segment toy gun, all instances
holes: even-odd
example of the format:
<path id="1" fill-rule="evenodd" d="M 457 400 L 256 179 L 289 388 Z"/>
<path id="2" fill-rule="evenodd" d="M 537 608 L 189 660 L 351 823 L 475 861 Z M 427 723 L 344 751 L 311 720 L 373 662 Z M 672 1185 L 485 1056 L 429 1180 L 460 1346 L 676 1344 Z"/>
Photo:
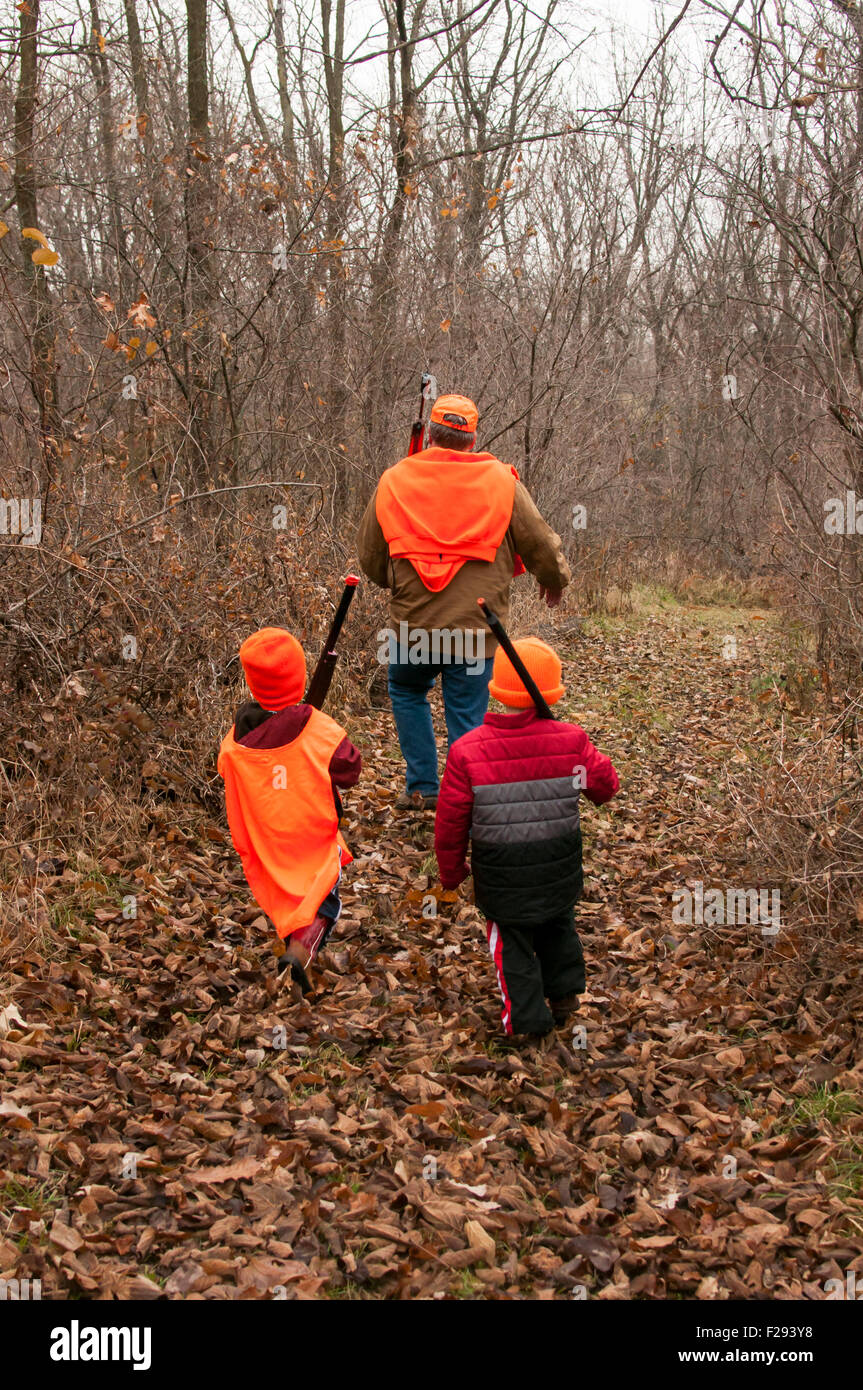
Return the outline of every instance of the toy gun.
<path id="1" fill-rule="evenodd" d="M 323 651 L 312 676 L 304 701 L 317 709 L 321 709 L 331 684 L 338 657 L 335 647 L 356 589 L 361 581 L 356 576 L 347 575 L 343 591 L 324 645 Z"/>
<path id="2" fill-rule="evenodd" d="M 551 720 L 555 717 L 521 659 L 498 617 L 480 597 L 477 601 L 488 626 L 500 644 L 532 700 L 536 709 L 538 717 Z"/>

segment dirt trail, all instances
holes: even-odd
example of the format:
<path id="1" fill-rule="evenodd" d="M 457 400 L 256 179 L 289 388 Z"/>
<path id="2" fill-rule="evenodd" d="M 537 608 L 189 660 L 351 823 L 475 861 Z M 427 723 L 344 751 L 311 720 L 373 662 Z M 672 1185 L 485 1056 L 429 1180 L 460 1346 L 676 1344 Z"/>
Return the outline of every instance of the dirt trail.
<path id="1" fill-rule="evenodd" d="M 368 765 L 348 808 L 344 833 L 356 856 L 315 1006 L 292 1002 L 275 978 L 270 948 L 223 833 L 190 814 L 153 827 L 149 868 L 131 868 L 116 847 L 92 864 L 38 879 L 51 915 L 21 950 L 8 941 L 0 1004 L 16 1006 L 0 1051 L 3 1099 L 0 1103 L 0 1276 L 41 1277 L 43 1296 L 164 1297 L 824 1297 L 824 1284 L 863 1252 L 859 1124 L 848 1086 L 856 1035 L 834 1023 L 829 991 L 808 991 L 793 922 L 766 937 L 759 926 L 674 924 L 672 894 L 686 886 L 760 888 L 725 779 L 757 768 L 770 716 L 771 671 L 781 671 L 788 640 L 766 614 L 677 608 L 624 622 L 589 623 L 566 651 L 564 713 L 580 721 L 620 770 L 622 793 L 608 808 L 584 810 L 587 893 L 578 913 L 588 964 L 588 990 L 575 1023 L 533 1053 L 514 1051 L 501 1035 L 495 982 L 476 908 L 457 894 L 433 895 L 431 817 L 399 818 L 393 808 L 400 767 L 388 712 L 346 719 Z M 726 634 L 737 635 L 739 660 L 722 655 Z"/>

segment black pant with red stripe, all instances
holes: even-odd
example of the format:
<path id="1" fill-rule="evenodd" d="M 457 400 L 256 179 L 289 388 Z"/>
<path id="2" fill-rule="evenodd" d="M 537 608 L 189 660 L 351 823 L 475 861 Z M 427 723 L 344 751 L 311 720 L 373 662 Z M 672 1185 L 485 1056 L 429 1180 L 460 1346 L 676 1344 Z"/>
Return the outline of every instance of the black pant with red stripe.
<path id="1" fill-rule="evenodd" d="M 571 908 L 566 912 L 541 924 L 526 926 L 510 923 L 487 921 L 486 930 L 503 1002 L 502 1021 L 507 1034 L 544 1034 L 554 1026 L 554 1020 L 546 1000 L 554 1001 L 573 993 L 581 993 L 585 987 L 585 965 L 582 947 L 574 922 L 574 914 Z"/>

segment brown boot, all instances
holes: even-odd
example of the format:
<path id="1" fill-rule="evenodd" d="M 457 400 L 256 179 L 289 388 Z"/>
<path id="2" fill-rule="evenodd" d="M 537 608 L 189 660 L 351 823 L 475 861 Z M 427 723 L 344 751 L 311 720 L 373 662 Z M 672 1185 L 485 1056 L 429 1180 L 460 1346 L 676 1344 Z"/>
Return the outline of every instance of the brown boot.
<path id="1" fill-rule="evenodd" d="M 300 945 L 295 944 L 287 946 L 283 954 L 279 957 L 277 967 L 279 973 L 289 970 L 291 978 L 300 988 L 303 996 L 314 992 L 314 988 L 305 968 L 310 964 L 310 954 Z"/>
<path id="2" fill-rule="evenodd" d="M 397 809 L 404 810 L 412 809 L 417 811 L 437 809 L 438 794 L 423 794 L 419 792 L 409 793 L 405 791 L 399 795 L 395 804 Z"/>

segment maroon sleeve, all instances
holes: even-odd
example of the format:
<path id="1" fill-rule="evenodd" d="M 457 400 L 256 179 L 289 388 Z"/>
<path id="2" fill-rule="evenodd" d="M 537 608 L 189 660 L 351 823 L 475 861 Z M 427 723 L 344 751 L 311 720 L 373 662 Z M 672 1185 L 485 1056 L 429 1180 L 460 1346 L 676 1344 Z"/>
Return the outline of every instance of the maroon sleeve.
<path id="1" fill-rule="evenodd" d="M 331 758 L 329 765 L 329 773 L 334 786 L 344 789 L 354 786 L 359 778 L 362 766 L 362 758 L 360 753 L 346 736 L 338 746 Z"/>
<path id="2" fill-rule="evenodd" d="M 619 789 L 619 780 L 618 775 L 609 757 L 598 751 L 591 742 L 584 730 L 580 730 L 582 738 L 579 756 L 585 772 L 583 791 L 589 800 L 597 805 L 603 804 L 611 799 Z"/>
<path id="3" fill-rule="evenodd" d="M 457 749 L 453 748 L 449 753 L 437 805 L 435 828 L 435 848 L 441 882 L 445 889 L 455 889 L 470 873 L 467 857 L 473 805 L 473 790 L 466 767 Z"/>

